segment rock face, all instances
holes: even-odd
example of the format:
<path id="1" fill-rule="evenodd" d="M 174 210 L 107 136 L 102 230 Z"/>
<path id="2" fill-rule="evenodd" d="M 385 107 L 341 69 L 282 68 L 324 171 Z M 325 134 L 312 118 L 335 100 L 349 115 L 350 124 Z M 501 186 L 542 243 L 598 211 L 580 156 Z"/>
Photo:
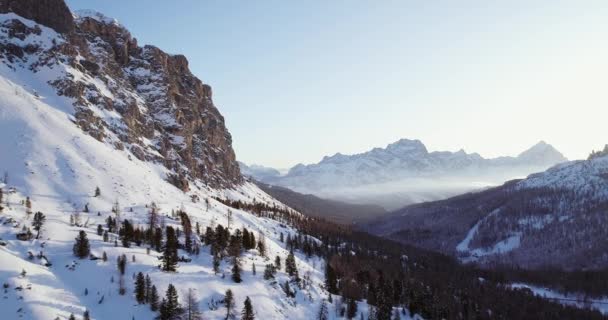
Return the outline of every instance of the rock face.
<path id="1" fill-rule="evenodd" d="M 211 87 L 205 84 L 190 72 L 187 59 L 182 55 L 171 55 L 153 46 L 139 47 L 136 39 L 119 23 L 98 13 L 89 11 L 77 12 L 73 15 L 61 0 L 27 1 L 19 0 L 1 4 L 0 8 L 5 12 L 11 12 L 52 28 L 60 34 L 38 41 L 20 41 L 28 37 L 35 39 L 42 27 L 20 19 L 7 19 L 1 27 L 7 33 L 1 37 L 3 44 L 0 59 L 13 69 L 28 68 L 33 71 L 52 70 L 48 83 L 55 87 L 60 95 L 73 99 L 74 111 L 74 122 L 83 130 L 96 139 L 130 153 L 140 160 L 161 163 L 168 169 L 167 179 L 183 190 L 188 190 L 190 181 L 197 179 L 212 187 L 230 187 L 240 183 L 242 179 L 232 146 L 231 137 L 225 126 L 223 117 L 213 103 Z"/>
<path id="2" fill-rule="evenodd" d="M 20 16 L 34 21 L 49 27 L 60 33 L 66 33 L 71 32 L 74 28 L 74 21 L 72 15 L 63 0 L 5 0 L 0 2 L 0 13 L 14 12 Z"/>

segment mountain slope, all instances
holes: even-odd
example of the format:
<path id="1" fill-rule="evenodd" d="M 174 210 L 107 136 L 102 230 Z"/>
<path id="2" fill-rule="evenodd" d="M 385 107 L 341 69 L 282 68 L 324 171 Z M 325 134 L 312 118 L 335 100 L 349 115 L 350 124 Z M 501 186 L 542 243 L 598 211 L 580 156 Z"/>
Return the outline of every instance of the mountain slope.
<path id="1" fill-rule="evenodd" d="M 279 284 L 292 280 L 284 271 L 278 271 L 274 281 L 263 280 L 262 273 L 270 260 L 254 249 L 241 253 L 243 282 L 237 284 L 230 279 L 232 264 L 228 258 L 220 260 L 219 272 L 213 272 L 210 246 L 202 246 L 198 256 L 181 249 L 178 254 L 192 260 L 179 262 L 176 274 L 163 272 L 158 268 L 160 252 L 132 244 L 127 247 L 115 245 L 123 236 L 110 229 L 106 219 L 128 220 L 136 227 L 147 226 L 152 202 L 157 206 L 161 224 L 181 229 L 183 222 L 172 213 L 185 211 L 194 225 L 213 228 L 221 224 L 230 226 L 231 233 L 247 227 L 260 239 L 265 238 L 266 256 L 285 260 L 289 252 L 279 236 L 295 236 L 299 232 L 281 221 L 226 206 L 215 198 L 269 205 L 295 213 L 260 190 L 253 184 L 242 182 L 239 172 L 232 169 L 233 155 L 221 116 L 211 106 L 208 94 L 190 111 L 180 91 L 205 87 L 191 78 L 186 69 L 181 69 L 179 89 L 169 89 L 148 83 L 158 80 L 158 75 L 131 68 L 132 76 L 143 83 L 134 88 L 132 79 L 122 78 L 128 73 L 124 66 L 116 70 L 116 78 L 102 70 L 116 68 L 120 57 L 111 43 L 84 31 L 97 28 L 99 32 L 115 30 L 119 39 L 124 30 L 105 19 L 77 17 L 74 34 L 66 35 L 12 13 L 0 14 L 2 51 L 0 69 L 0 169 L 7 173 L 0 185 L 3 196 L 0 215 L 0 281 L 6 286 L 0 301 L 3 319 L 67 319 L 72 312 L 79 318 L 88 309 L 92 319 L 130 318 L 151 319 L 157 314 L 144 304 L 138 305 L 133 298 L 133 275 L 138 272 L 148 274 L 162 297 L 170 282 L 177 287 L 181 303 L 185 303 L 185 290 L 193 288 L 206 319 L 223 319 L 226 314 L 221 302 L 227 289 L 234 291 L 237 310 L 241 309 L 246 296 L 252 297 L 256 317 L 263 319 L 306 319 L 317 311 L 327 293 L 322 286 L 321 259 L 295 252 L 296 265 L 305 282 L 288 298 Z M 107 253 L 108 261 L 76 258 L 72 252 L 74 238 L 83 230 L 90 241 L 91 253 L 98 258 Z M 18 234 L 32 226 L 30 210 L 47 216 L 39 239 L 18 240 Z M 146 60 L 146 54 L 153 54 L 169 64 L 174 59 L 153 48 L 136 49 L 143 57 L 129 56 L 134 62 L 147 66 L 157 60 Z M 100 67 L 85 63 L 91 70 L 83 66 L 84 52 L 75 51 L 74 39 L 83 40 Z M 128 258 L 125 277 L 121 277 L 116 267 L 116 259 L 123 254 Z M 148 121 L 153 130 L 148 138 L 135 132 L 142 124 Z M 181 153 L 200 148 L 205 157 L 200 158 L 193 153 L 193 164 Z M 120 97 L 133 100 L 130 109 L 120 109 Z M 182 173 L 188 184 L 188 188 L 170 178 Z M 164 156 L 158 142 L 171 138 Z M 154 106 L 145 101 L 166 99 L 167 105 Z M 156 88 L 161 88 L 153 100 L 145 95 Z M 110 236 L 106 242 L 97 231 L 98 226 Z M 119 295 L 119 283 L 125 286 L 126 296 Z M 129 112 L 141 112 L 136 118 L 130 118 Z M 366 312 L 366 304 L 361 304 L 359 311 Z M 114 107 L 93 102 L 114 103 Z M 196 173 L 201 166 L 210 170 Z M 188 111 L 198 112 L 189 119 Z M 253 264 L 258 269 L 257 275 L 252 272 Z M 97 186 L 101 195 L 94 196 Z M 194 238 L 195 246 L 203 245 Z M 103 57 L 111 54 L 112 60 Z"/>
<path id="2" fill-rule="evenodd" d="M 439 201 L 409 206 L 388 215 L 375 222 L 369 230 L 399 241 L 458 256 L 462 261 L 486 264 L 501 263 L 530 268 L 553 266 L 568 269 L 591 269 L 608 267 L 607 242 L 600 240 L 608 237 L 608 232 L 604 226 L 608 223 L 608 216 L 604 213 L 608 207 L 608 156 L 599 156 L 588 160 L 563 163 L 541 173 L 530 175 L 527 179 L 511 181 L 500 187 Z"/>
<path id="3" fill-rule="evenodd" d="M 284 187 L 270 185 L 258 182 L 255 182 L 257 186 L 269 195 L 301 213 L 309 216 L 321 218 L 341 224 L 361 224 L 387 213 L 382 207 L 373 205 L 358 205 L 320 198 L 309 194 L 303 194 L 296 192 Z"/>

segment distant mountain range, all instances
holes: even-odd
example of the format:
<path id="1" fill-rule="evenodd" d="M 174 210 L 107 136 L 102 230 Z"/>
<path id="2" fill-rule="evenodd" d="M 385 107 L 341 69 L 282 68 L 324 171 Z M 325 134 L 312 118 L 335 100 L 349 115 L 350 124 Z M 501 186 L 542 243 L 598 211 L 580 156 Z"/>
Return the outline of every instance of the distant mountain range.
<path id="1" fill-rule="evenodd" d="M 530 268 L 550 266 L 568 269 L 592 269 L 608 267 L 608 227 L 608 154 L 598 153 L 588 160 L 567 162 L 553 167 L 545 172 L 534 174 L 525 179 L 510 181 L 501 186 L 483 191 L 471 193 L 440 201 L 411 205 L 380 218 L 369 226 L 369 231 L 399 241 L 457 256 L 464 262 L 476 262 L 484 264 L 510 264 Z"/>
<path id="2" fill-rule="evenodd" d="M 383 148 L 376 148 L 364 153 L 352 155 L 337 154 L 324 157 L 319 163 L 307 165 L 299 164 L 290 169 L 287 174 L 281 175 L 275 170 L 260 166 L 248 167 L 241 164 L 243 174 L 251 176 L 258 180 L 271 184 L 284 186 L 299 192 L 310 193 L 323 197 L 358 203 L 375 203 L 394 209 L 409 203 L 440 199 L 479 188 L 498 185 L 512 178 L 524 177 L 531 173 L 542 171 L 556 164 L 568 160 L 552 146 L 542 141 L 515 157 L 503 157 L 487 159 L 476 153 L 467 153 L 463 150 L 456 152 L 441 151 L 429 152 L 424 144 L 418 140 L 402 139 Z"/>

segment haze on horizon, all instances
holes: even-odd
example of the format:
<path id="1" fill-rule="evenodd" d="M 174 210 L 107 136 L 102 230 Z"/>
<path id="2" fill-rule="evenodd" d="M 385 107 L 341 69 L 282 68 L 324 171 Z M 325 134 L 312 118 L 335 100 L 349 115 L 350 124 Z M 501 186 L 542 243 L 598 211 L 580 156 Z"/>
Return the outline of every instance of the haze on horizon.
<path id="1" fill-rule="evenodd" d="M 315 1 L 303 3 L 288 3 L 277 1 L 246 2 L 226 1 L 218 2 L 180 1 L 178 5 L 166 1 L 68 0 L 71 9 L 93 9 L 115 18 L 128 27 L 141 44 L 152 43 L 167 51 L 186 55 L 194 73 L 213 87 L 215 103 L 226 118 L 238 160 L 285 169 L 297 163 L 315 163 L 327 155 L 360 153 L 376 147 L 382 147 L 401 138 L 420 139 L 431 151 L 440 150 L 477 152 L 486 157 L 518 154 L 541 140 L 550 143 L 570 159 L 585 158 L 592 149 L 599 149 L 606 143 L 605 124 L 608 117 L 608 42 L 607 7 L 603 1 L 520 1 L 498 2 L 478 1 L 452 2 L 387 1 L 380 4 L 370 1 Z"/>

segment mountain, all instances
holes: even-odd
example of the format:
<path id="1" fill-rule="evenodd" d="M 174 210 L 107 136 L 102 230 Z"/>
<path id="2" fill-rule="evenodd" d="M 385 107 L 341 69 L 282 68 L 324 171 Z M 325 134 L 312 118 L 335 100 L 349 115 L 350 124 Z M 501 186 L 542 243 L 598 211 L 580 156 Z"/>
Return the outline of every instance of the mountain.
<path id="1" fill-rule="evenodd" d="M 282 174 L 276 169 L 272 168 L 254 164 L 248 165 L 242 162 L 238 162 L 240 169 L 241 174 L 245 176 L 251 177 L 257 180 L 264 180 L 273 179 L 278 177 Z"/>
<path id="2" fill-rule="evenodd" d="M 21 1 L 4 2 L 0 12 L 15 11 L 4 14 L 3 29 L 7 34 L 3 37 L 2 68 L 12 82 L 48 102 L 54 107 L 70 113 L 72 121 L 91 137 L 140 160 L 158 163 L 167 169 L 167 179 L 184 191 L 188 189 L 188 180 L 199 179 L 214 187 L 228 187 L 240 183 L 242 179 L 231 143 L 231 137 L 224 124 L 224 120 L 212 101 L 211 87 L 203 83 L 189 71 L 187 59 L 181 55 L 170 55 L 153 46 L 138 46 L 137 41 L 121 24 L 98 13 L 87 11 L 71 14 L 63 2 L 47 0 L 31 5 Z M 17 14 L 34 20 L 17 19 Z M 47 101 L 57 95 L 61 101 Z M 61 14 L 54 14 L 59 8 L 64 8 Z M 42 27 L 46 22 L 51 28 Z"/>
<path id="3" fill-rule="evenodd" d="M 457 256 L 464 262 L 474 262 L 484 265 L 504 264 L 527 268 L 537 268 L 549 266 L 566 269 L 596 269 L 608 267 L 607 245 L 604 240 L 608 235 L 606 210 L 608 206 L 608 156 L 599 154 L 587 160 L 562 163 L 543 172 L 531 175 L 525 179 L 510 181 L 499 187 L 463 195 L 440 201 L 411 205 L 387 215 L 372 223 L 368 230 L 392 239 Z"/>
<path id="4" fill-rule="evenodd" d="M 544 170 L 553 165 L 568 160 L 548 143 L 541 142 L 515 157 L 502 157 L 488 160 L 475 153 L 438 151 L 430 153 L 420 140 L 402 139 L 384 148 L 376 148 L 364 153 L 352 155 L 337 154 L 330 157 L 325 157 L 317 164 L 306 165 L 300 164 L 290 169 L 286 175 L 261 178 L 264 182 L 284 186 L 299 192 L 310 193 L 323 197 L 358 203 L 368 202 L 382 205 L 389 208 L 395 208 L 410 203 L 440 199 L 482 187 L 496 185 L 513 178 Z"/>
<path id="5" fill-rule="evenodd" d="M 352 204 L 334 200 L 323 199 L 313 195 L 299 193 L 284 187 L 270 185 L 259 182 L 255 182 L 259 188 L 276 199 L 301 213 L 309 216 L 321 218 L 341 224 L 360 224 L 388 213 L 382 207 L 375 205 L 362 205 Z"/>
<path id="6" fill-rule="evenodd" d="M 91 10 L 72 14 L 62 0 L 9 0 L 0 2 L 0 171 L 0 242 L 1 319 L 227 319 L 249 310 L 258 319 L 311 319 L 325 316 L 329 320 L 374 316 L 385 320 L 397 313 L 401 319 L 437 319 L 460 313 L 508 319 L 535 318 L 606 319 L 600 312 L 563 306 L 492 280 L 481 280 L 478 271 L 460 267 L 452 257 L 400 244 L 296 212 L 241 177 L 221 114 L 212 104 L 210 88 L 189 72 L 184 56 L 169 55 L 152 46 L 139 47 L 123 26 L 113 19 Z"/>
<path id="7" fill-rule="evenodd" d="M 3 319 L 67 319 L 72 313 L 80 320 L 86 310 L 92 319 L 153 319 L 159 314 L 147 303 L 136 301 L 134 280 L 139 272 L 149 276 L 161 300 L 172 283 L 183 306 L 193 301 L 207 319 L 224 319 L 227 314 L 222 302 L 228 288 L 234 293 L 235 313 L 240 312 L 246 297 L 250 297 L 256 317 L 260 319 L 306 319 L 320 308 L 328 294 L 323 285 L 323 257 L 302 252 L 300 239 L 308 245 L 319 240 L 301 235 L 297 225 L 312 221 L 277 201 L 241 177 L 222 116 L 212 102 L 210 87 L 191 75 L 186 57 L 168 54 L 153 46 L 140 47 L 126 29 L 113 19 L 91 11 L 71 13 L 62 0 L 19 0 L 0 2 L 0 172 L 5 172 L 0 181 L 0 282 L 4 285 L 0 307 Z M 262 276 L 269 263 L 288 261 L 293 251 L 293 265 L 300 273 L 297 279 L 283 270 L 275 270 L 268 280 Z M 179 258 L 175 272 L 161 271 L 162 257 L 171 250 L 166 259 Z M 228 240 L 235 248 L 246 232 L 250 244 L 228 255 Z M 235 260 L 242 267 L 240 283 L 231 277 Z M 177 229 L 178 246 L 169 246 L 169 228 Z M 75 246 L 77 237 L 87 237 L 89 251 Z M 359 300 L 358 312 L 368 313 L 367 305 Z M 282 237 L 297 239 L 288 248 Z M 85 253 L 80 259 L 73 254 L 75 247 Z M 116 266 L 119 259 L 126 265 L 124 273 Z M 35 226 L 40 221 L 40 238 Z M 188 291 L 193 299 L 186 299 Z"/>

